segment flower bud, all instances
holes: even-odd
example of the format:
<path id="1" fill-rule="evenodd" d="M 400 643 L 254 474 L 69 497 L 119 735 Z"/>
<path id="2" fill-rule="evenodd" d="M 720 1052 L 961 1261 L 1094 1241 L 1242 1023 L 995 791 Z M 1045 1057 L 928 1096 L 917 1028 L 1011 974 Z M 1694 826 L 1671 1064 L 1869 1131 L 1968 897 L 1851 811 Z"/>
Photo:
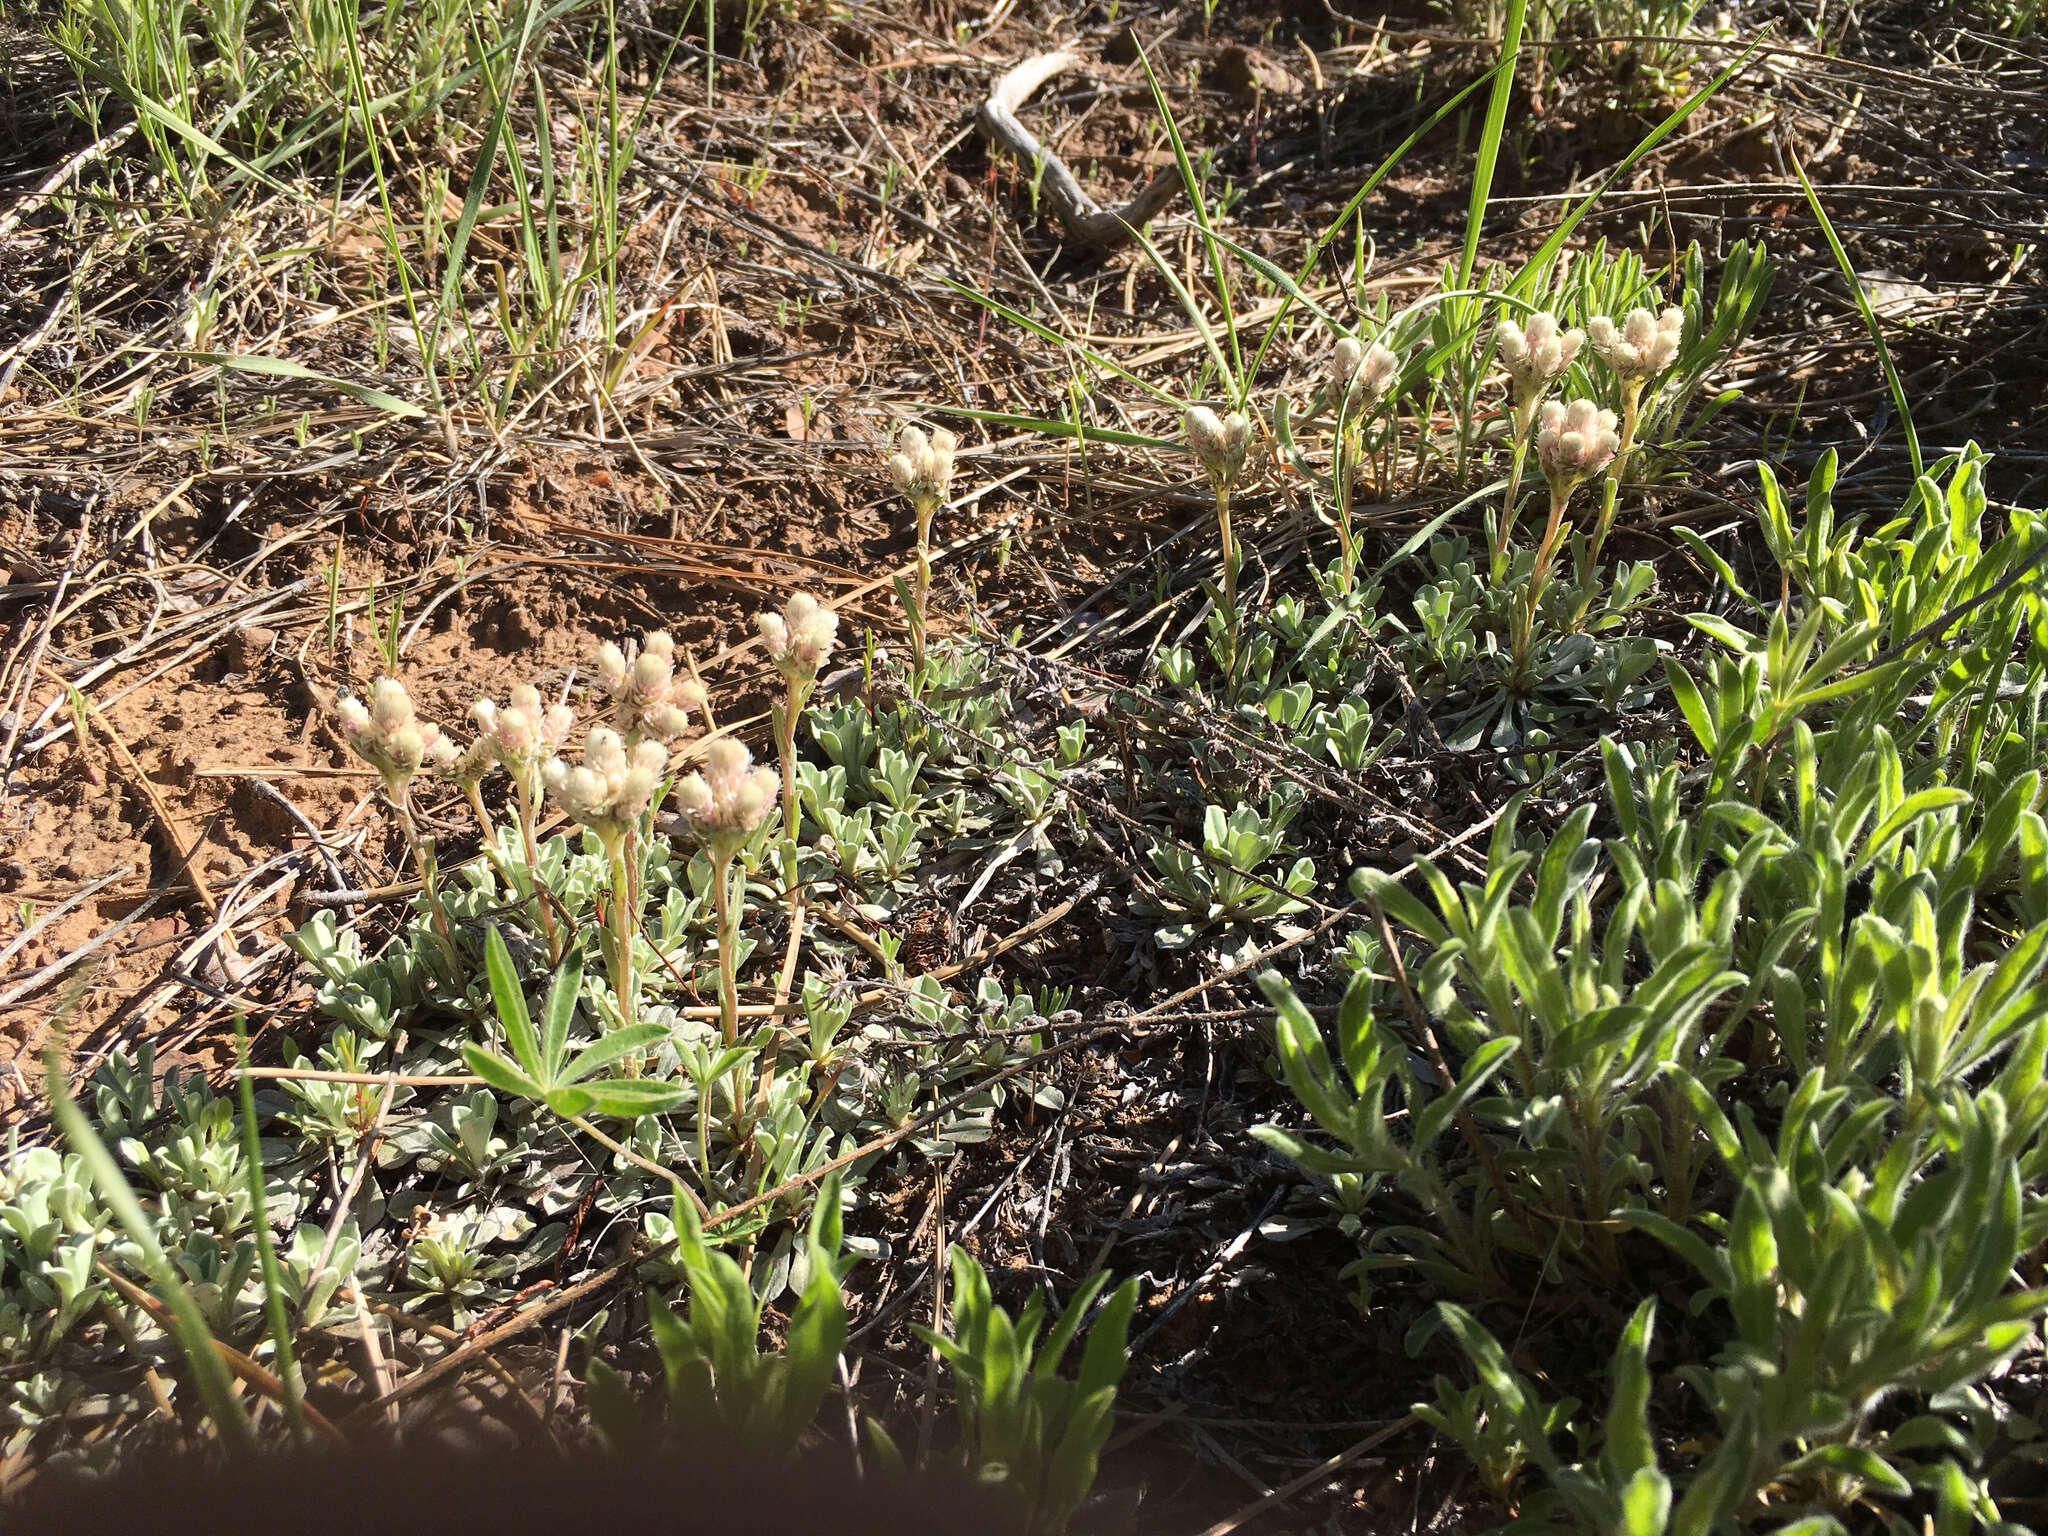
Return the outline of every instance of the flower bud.
<path id="1" fill-rule="evenodd" d="M 1250 423 L 1242 413 L 1234 412 L 1222 417 L 1207 406 L 1190 406 L 1184 413 L 1184 429 L 1189 446 L 1219 494 L 1226 494 L 1241 472 L 1249 447 Z"/>

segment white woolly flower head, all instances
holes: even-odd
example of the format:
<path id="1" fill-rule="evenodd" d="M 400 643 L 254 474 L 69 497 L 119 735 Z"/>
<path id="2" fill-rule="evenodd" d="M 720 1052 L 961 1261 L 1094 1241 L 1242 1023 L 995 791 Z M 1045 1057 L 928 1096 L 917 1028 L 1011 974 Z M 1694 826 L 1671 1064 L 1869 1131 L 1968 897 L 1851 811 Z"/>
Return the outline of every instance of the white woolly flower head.
<path id="1" fill-rule="evenodd" d="M 466 792 L 482 780 L 499 763 L 492 744 L 487 737 L 479 736 L 465 748 L 458 748 L 452 739 L 442 732 L 429 744 L 425 762 L 438 776 Z"/>
<path id="2" fill-rule="evenodd" d="M 781 614 L 762 612 L 754 620 L 771 663 L 792 683 L 803 687 L 813 681 L 835 645 L 839 617 L 806 592 L 793 593 Z"/>
<path id="3" fill-rule="evenodd" d="M 1594 350 L 1615 374 L 1625 380 L 1647 380 L 1664 371 L 1675 359 L 1684 334 L 1684 314 L 1681 308 L 1667 305 L 1658 316 L 1643 308 L 1632 309 L 1619 327 L 1605 315 L 1592 318 L 1587 331 Z"/>
<path id="4" fill-rule="evenodd" d="M 888 458 L 887 466 L 893 483 L 921 514 L 927 514 L 945 500 L 954 471 L 958 440 L 955 434 L 945 428 L 936 428 L 929 435 L 915 425 L 905 425 L 898 437 L 897 451 Z"/>
<path id="5" fill-rule="evenodd" d="M 1223 417 L 1207 406 L 1195 405 L 1184 412 L 1184 428 L 1188 445 L 1219 492 L 1227 492 L 1240 474 L 1247 455 L 1251 431 L 1250 422 L 1244 414 L 1235 411 Z"/>
<path id="6" fill-rule="evenodd" d="M 574 725 L 574 713 L 562 704 L 546 705 L 538 689 L 529 683 L 512 687 L 507 705 L 502 708 L 488 699 L 477 701 L 470 713 L 480 730 L 479 745 L 485 746 L 530 799 L 539 795 L 541 766 L 561 749 Z"/>
<path id="7" fill-rule="evenodd" d="M 1340 339 L 1332 355 L 1332 382 L 1345 415 L 1369 410 L 1382 400 L 1395 381 L 1400 369 L 1400 356 L 1378 341 L 1368 345 L 1348 336 Z"/>
<path id="8" fill-rule="evenodd" d="M 367 702 L 352 696 L 340 700 L 335 712 L 338 728 L 351 749 L 380 772 L 386 789 L 394 798 L 401 795 L 433 751 L 440 735 L 437 726 L 417 719 L 412 701 L 402 683 L 391 677 L 379 677 L 373 682 Z"/>
<path id="9" fill-rule="evenodd" d="M 624 650 L 609 641 L 598 646 L 591 665 L 613 700 L 615 726 L 629 746 L 643 738 L 666 742 L 687 732 L 690 711 L 702 709 L 707 699 L 704 688 L 692 675 L 676 675 L 676 648 L 670 634 L 654 630 Z"/>
<path id="10" fill-rule="evenodd" d="M 560 756 L 549 758 L 543 769 L 543 779 L 550 794 L 566 814 L 610 844 L 620 837 L 650 805 L 667 763 L 668 751 L 658 741 L 644 740 L 628 748 L 618 733 L 601 726 L 592 728 L 585 743 L 580 764 L 573 766 Z"/>
<path id="11" fill-rule="evenodd" d="M 754 765 L 750 751 L 739 741 L 722 737 L 707 744 L 701 769 L 683 777 L 676 786 L 675 799 L 685 818 L 718 858 L 729 858 L 748 834 L 760 826 L 779 795 L 780 779 L 774 770 Z"/>
<path id="12" fill-rule="evenodd" d="M 1536 437 L 1536 449 L 1540 465 L 1555 494 L 1566 495 L 1579 484 L 1606 469 L 1620 449 L 1616 414 L 1583 397 L 1569 402 L 1547 401 L 1540 412 Z"/>
<path id="13" fill-rule="evenodd" d="M 1504 318 L 1495 329 L 1494 337 L 1498 357 L 1514 384 L 1517 401 L 1526 402 L 1538 399 L 1565 376 L 1587 336 L 1580 329 L 1562 329 L 1556 316 L 1548 312 L 1537 312 L 1521 325 Z"/>

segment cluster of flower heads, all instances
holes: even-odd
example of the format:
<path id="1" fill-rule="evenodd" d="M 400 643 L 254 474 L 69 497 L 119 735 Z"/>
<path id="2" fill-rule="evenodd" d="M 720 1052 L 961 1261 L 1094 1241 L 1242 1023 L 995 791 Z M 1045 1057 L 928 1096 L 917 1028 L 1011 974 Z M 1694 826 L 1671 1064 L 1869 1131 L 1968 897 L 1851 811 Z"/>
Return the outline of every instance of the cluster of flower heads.
<path id="1" fill-rule="evenodd" d="M 1539 413 L 1535 443 L 1538 461 L 1555 494 L 1563 498 L 1580 484 L 1605 470 L 1620 449 L 1616 413 L 1582 397 L 1567 403 L 1556 400 L 1545 401 Z"/>
<path id="2" fill-rule="evenodd" d="M 1555 315 L 1539 311 L 1521 325 L 1504 319 L 1494 331 L 1498 356 L 1513 385 L 1517 410 L 1525 431 L 1535 410 L 1535 452 L 1554 493 L 1562 496 L 1607 468 L 1621 450 L 1624 436 L 1633 430 L 1634 413 L 1644 386 L 1675 362 L 1684 333 L 1684 311 L 1674 306 L 1654 315 L 1646 309 L 1633 309 L 1619 326 L 1609 317 L 1595 316 L 1584 331 L 1562 329 Z M 1627 424 L 1589 398 L 1543 401 L 1543 397 L 1560 382 L 1586 342 L 1621 383 Z"/>
<path id="3" fill-rule="evenodd" d="M 441 777 L 467 791 L 475 786 L 499 764 L 495 750 L 487 738 L 479 736 L 465 748 L 458 747 L 450 737 L 438 732 L 427 750 L 426 764 Z"/>
<path id="4" fill-rule="evenodd" d="M 1494 337 L 1498 356 L 1513 384 L 1517 403 L 1526 406 L 1539 400 L 1565 376 L 1585 340 L 1586 333 L 1576 328 L 1562 329 L 1555 315 L 1539 311 L 1520 326 L 1506 318 L 1497 325 Z"/>
<path id="5" fill-rule="evenodd" d="M 514 686 L 505 705 L 481 699 L 470 710 L 479 734 L 465 749 L 417 714 L 406 688 L 393 677 L 376 678 L 366 700 L 347 696 L 336 707 L 336 722 L 348 746 L 380 772 L 388 795 L 401 803 L 412 778 L 429 767 L 469 792 L 492 768 L 502 766 L 530 805 L 546 792 L 569 817 L 611 843 L 649 811 L 670 761 L 666 741 L 685 732 L 691 711 L 705 709 L 706 691 L 693 675 L 676 676 L 676 650 L 671 636 L 655 631 L 626 649 L 607 641 L 595 652 L 593 671 L 612 704 L 612 723 L 591 728 L 577 763 L 562 755 L 577 721 L 567 704 L 548 703 L 530 683 Z M 708 744 L 702 769 L 679 782 L 676 798 L 690 825 L 708 843 L 730 849 L 760 825 L 775 802 L 780 777 L 771 768 L 755 767 L 749 750 L 735 740 L 717 739 Z M 755 621 L 770 660 L 798 690 L 809 688 L 837 642 L 838 616 L 815 598 L 799 591 L 779 613 L 765 611 Z"/>
<path id="6" fill-rule="evenodd" d="M 665 742 L 683 735 L 689 728 L 691 711 L 702 711 L 708 701 L 705 689 L 694 676 L 677 677 L 675 641 L 664 631 L 647 633 L 636 647 L 626 650 L 611 641 L 600 645 L 593 658 L 593 667 L 612 697 L 616 730 L 628 743 L 648 739 Z"/>
<path id="7" fill-rule="evenodd" d="M 1653 316 L 1647 309 L 1633 309 L 1619 327 L 1607 316 L 1598 316 L 1589 321 L 1587 334 L 1596 353 L 1619 378 L 1647 380 L 1664 371 L 1675 359 L 1683 337 L 1684 313 L 1674 305 Z"/>
<path id="8" fill-rule="evenodd" d="M 335 713 L 341 734 L 350 747 L 380 773 L 387 793 L 395 800 L 402 798 L 411 779 L 439 748 L 443 740 L 437 725 L 419 720 L 404 684 L 391 677 L 378 677 L 371 686 L 368 703 L 354 696 L 341 699 Z"/>
<path id="9" fill-rule="evenodd" d="M 676 803 L 691 827 L 719 859 L 728 859 L 746 837 L 761 825 L 777 797 L 781 779 L 774 769 L 755 766 L 749 749 L 732 738 L 718 738 L 706 746 L 702 767 L 678 781 L 675 793 Z"/>
<path id="10" fill-rule="evenodd" d="M 838 616 L 806 592 L 793 593 L 781 614 L 762 612 L 754 620 L 770 661 L 793 686 L 804 687 L 817 677 L 836 640 Z"/>
<path id="11" fill-rule="evenodd" d="M 958 440 L 955 434 L 944 428 L 936 428 L 928 435 L 915 425 L 906 425 L 898 437 L 898 451 L 887 459 L 888 471 L 896 488 L 909 499 L 920 518 L 929 517 L 946 498 L 954 470 Z"/>
<path id="12" fill-rule="evenodd" d="M 668 750 L 658 741 L 644 739 L 628 748 L 621 736 L 607 727 L 595 726 L 586 738 L 581 763 L 573 766 L 562 756 L 550 757 L 542 772 L 549 793 L 567 814 L 609 845 L 637 823 L 640 816 L 650 807 L 668 761 Z"/>
<path id="13" fill-rule="evenodd" d="M 1394 382 L 1401 366 L 1398 355 L 1381 343 L 1375 342 L 1368 346 L 1353 337 L 1344 336 L 1335 344 L 1332 360 L 1333 381 L 1346 414 L 1369 410 L 1383 398 Z"/>
<path id="14" fill-rule="evenodd" d="M 538 799 L 542 783 L 541 767 L 561 749 L 574 725 L 574 714 L 565 704 L 545 704 L 538 689 L 528 683 L 513 686 L 508 703 L 503 709 L 488 699 L 477 701 L 470 714 L 480 730 L 479 743 L 487 745 L 494 758 L 529 799 Z"/>

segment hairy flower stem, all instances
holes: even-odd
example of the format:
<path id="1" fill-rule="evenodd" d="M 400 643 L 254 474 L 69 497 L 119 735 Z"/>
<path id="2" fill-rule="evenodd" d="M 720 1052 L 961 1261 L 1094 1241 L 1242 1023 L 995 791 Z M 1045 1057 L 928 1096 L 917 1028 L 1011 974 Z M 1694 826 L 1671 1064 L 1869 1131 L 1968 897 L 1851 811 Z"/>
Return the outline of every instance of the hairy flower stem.
<path id="1" fill-rule="evenodd" d="M 788 1001 L 804 933 L 805 903 L 799 869 L 795 743 L 795 724 L 813 684 L 794 675 L 789 678 L 787 699 L 775 707 L 775 726 L 782 777 L 782 804 L 784 839 L 781 847 L 783 882 L 788 909 L 789 935 L 774 997 L 778 1008 Z M 776 1058 L 773 1046 L 766 1050 L 756 1089 L 752 1115 L 757 1122 L 768 1114 L 776 1073 Z M 759 1146 L 750 1151 L 748 1185 L 754 1186 Z"/>
<path id="2" fill-rule="evenodd" d="M 775 1001 L 779 1006 L 787 1001 L 804 932 L 804 896 L 799 871 L 797 770 L 795 751 L 795 728 L 812 685 L 789 678 L 787 699 L 775 707 L 775 728 L 782 780 L 782 811 L 784 838 L 781 849 L 783 884 L 788 906 L 789 932 L 783 964 L 779 973 Z"/>
<path id="3" fill-rule="evenodd" d="M 738 918 L 731 890 L 733 852 L 713 849 L 713 889 L 716 924 L 722 1035 L 726 1046 L 736 1045 L 738 1036 L 738 1012 L 736 962 Z M 736 1063 L 731 1072 L 730 1089 L 734 1117 L 733 1138 L 736 1142 L 749 1140 L 751 1127 L 740 1122 L 746 1111 L 744 1063 Z"/>
<path id="4" fill-rule="evenodd" d="M 798 781 L 795 741 L 797 722 L 801 716 L 810 687 L 792 680 L 788 684 L 786 700 L 775 707 L 774 723 L 782 785 L 781 806 L 784 839 L 791 849 L 796 846 L 798 834 Z"/>
<path id="5" fill-rule="evenodd" d="M 396 814 L 421 879 L 423 893 L 443 955 L 452 975 L 460 975 L 461 967 L 452 927 L 441 899 L 436 858 L 432 841 L 422 837 L 410 810 L 408 789 L 402 787 L 388 799 Z"/>
<path id="6" fill-rule="evenodd" d="M 614 959 L 611 978 L 619 1006 L 622 1026 L 630 1027 L 637 1017 L 637 988 L 633 952 L 638 926 L 638 830 L 629 827 L 623 834 L 609 841 L 605 849 L 610 880 L 610 924 Z"/>
<path id="7" fill-rule="evenodd" d="M 734 856 L 731 851 L 713 850 L 713 894 L 717 936 L 722 1037 L 726 1046 L 737 1044 L 738 1026 L 736 966 L 737 918 L 731 894 L 731 872 Z"/>
<path id="8" fill-rule="evenodd" d="M 522 898 L 532 900 L 537 909 L 552 965 L 560 965 L 565 949 L 550 903 L 540 894 L 538 864 L 539 851 L 535 828 L 538 808 L 534 796 L 523 781 L 516 786 L 517 815 L 525 853 L 526 879 Z"/>
<path id="9" fill-rule="evenodd" d="M 483 850 L 497 873 L 509 891 L 516 895 L 521 894 L 512 869 L 498 846 L 495 825 L 484 802 L 478 782 L 470 781 L 462 785 L 466 799 L 479 825 Z"/>
<path id="10" fill-rule="evenodd" d="M 1563 495 L 1553 488 L 1548 520 L 1537 548 L 1522 602 L 1519 606 L 1513 632 L 1511 653 L 1513 672 L 1519 675 L 1526 663 L 1532 639 L 1536 611 L 1549 576 L 1563 530 L 1563 516 L 1569 501 L 1569 489 Z"/>
<path id="11" fill-rule="evenodd" d="M 1495 529 L 1490 557 L 1490 569 L 1495 582 L 1503 579 L 1506 573 L 1507 550 L 1518 508 L 1519 491 L 1531 445 L 1534 415 L 1539 401 L 1533 398 L 1519 403 L 1514 408 L 1514 449 L 1503 507 Z"/>
<path id="12" fill-rule="evenodd" d="M 1604 479 L 1601 509 L 1586 548 L 1579 579 L 1582 590 L 1579 606 L 1571 625 L 1575 629 L 1582 625 L 1593 601 L 1593 582 L 1599 568 L 1599 557 L 1616 515 L 1621 477 L 1635 443 L 1644 380 L 1637 376 L 1622 380 L 1622 407 L 1618 449 Z"/>
<path id="13" fill-rule="evenodd" d="M 1216 502 L 1222 565 L 1221 575 L 1222 631 L 1224 642 L 1223 662 L 1228 682 L 1234 687 L 1238 676 L 1240 655 L 1239 626 L 1236 593 L 1241 557 L 1233 534 L 1231 518 L 1231 492 L 1227 482 L 1217 482 L 1216 487 Z"/>
<path id="14" fill-rule="evenodd" d="M 916 549 L 911 608 L 907 615 L 913 667 L 921 667 L 925 656 L 926 634 L 926 616 L 931 588 L 930 531 L 938 504 L 936 500 L 921 499 L 915 504 Z"/>
<path id="15" fill-rule="evenodd" d="M 1339 591 L 1348 594 L 1354 586 L 1357 563 L 1357 552 L 1353 526 L 1353 506 L 1363 449 L 1363 431 L 1355 422 L 1340 427 L 1338 459 L 1336 465 L 1336 527 L 1340 548 Z"/>

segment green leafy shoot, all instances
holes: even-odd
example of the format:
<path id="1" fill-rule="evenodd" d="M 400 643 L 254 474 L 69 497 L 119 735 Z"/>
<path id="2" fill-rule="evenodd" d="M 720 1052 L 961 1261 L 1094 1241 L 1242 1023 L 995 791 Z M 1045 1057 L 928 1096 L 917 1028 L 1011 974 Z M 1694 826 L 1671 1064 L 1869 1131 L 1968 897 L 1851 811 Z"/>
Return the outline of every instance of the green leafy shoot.
<path id="1" fill-rule="evenodd" d="M 499 1092 L 540 1102 L 564 1118 L 594 1115 L 631 1119 L 672 1108 L 688 1094 L 680 1084 L 633 1078 L 589 1082 L 597 1073 L 668 1038 L 665 1026 L 646 1024 L 615 1030 L 571 1058 L 567 1037 L 582 989 L 583 963 L 580 954 L 571 949 L 551 984 L 540 1030 L 536 1030 L 508 948 L 500 930 L 493 925 L 486 938 L 486 970 L 497 1013 L 511 1051 L 511 1058 L 473 1043 L 465 1043 L 462 1054 L 471 1071 Z"/>

